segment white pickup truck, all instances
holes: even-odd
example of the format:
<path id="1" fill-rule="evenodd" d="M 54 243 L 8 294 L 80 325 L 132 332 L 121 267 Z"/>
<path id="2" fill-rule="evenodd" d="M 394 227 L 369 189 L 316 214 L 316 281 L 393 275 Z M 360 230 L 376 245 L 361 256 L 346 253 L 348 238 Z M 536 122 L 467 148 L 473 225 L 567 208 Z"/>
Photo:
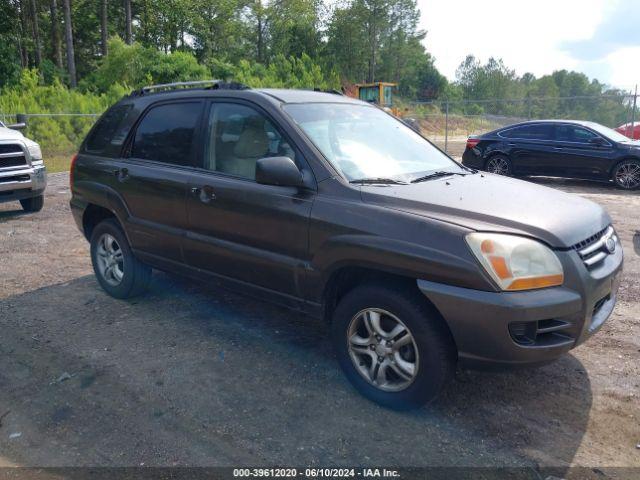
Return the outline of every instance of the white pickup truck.
<path id="1" fill-rule="evenodd" d="M 30 212 L 40 211 L 43 207 L 44 201 L 44 192 L 47 180 L 45 168 L 40 147 L 37 143 L 27 138 L 15 129 L 24 128 L 24 124 L 6 126 L 0 121 L 0 203 L 19 200 L 25 211 Z"/>

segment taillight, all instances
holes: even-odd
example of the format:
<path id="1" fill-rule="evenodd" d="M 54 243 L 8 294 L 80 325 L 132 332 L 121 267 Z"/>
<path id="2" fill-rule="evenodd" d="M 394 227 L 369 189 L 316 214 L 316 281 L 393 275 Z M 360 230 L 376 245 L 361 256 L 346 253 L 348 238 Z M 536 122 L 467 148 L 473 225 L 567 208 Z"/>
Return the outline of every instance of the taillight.
<path id="1" fill-rule="evenodd" d="M 479 144 L 480 140 L 479 138 L 474 138 L 470 137 L 467 139 L 466 148 L 471 149 L 475 148 L 478 144 Z"/>
<path id="2" fill-rule="evenodd" d="M 71 159 L 69 173 L 69 181 L 71 190 L 73 188 L 74 178 L 74 173 L 75 165 L 78 155 L 79 154 L 75 154 Z"/>

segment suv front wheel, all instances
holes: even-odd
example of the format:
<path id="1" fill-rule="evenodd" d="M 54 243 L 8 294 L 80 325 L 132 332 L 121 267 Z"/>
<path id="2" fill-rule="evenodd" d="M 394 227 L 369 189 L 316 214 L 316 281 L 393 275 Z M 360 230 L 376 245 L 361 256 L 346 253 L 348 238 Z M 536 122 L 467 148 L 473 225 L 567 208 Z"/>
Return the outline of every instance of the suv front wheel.
<path id="1" fill-rule="evenodd" d="M 102 288 L 110 295 L 116 298 L 123 299 L 130 298 L 141 294 L 147 289 L 151 276 L 151 268 L 140 261 L 133 255 L 125 235 L 115 219 L 107 219 L 98 224 L 92 232 L 90 244 L 91 256 L 94 272 Z"/>
<path id="2" fill-rule="evenodd" d="M 456 349 L 450 334 L 436 310 L 432 307 L 417 293 L 401 287 L 396 288 L 373 284 L 357 287 L 342 299 L 334 312 L 332 328 L 333 343 L 341 366 L 347 377 L 359 392 L 374 402 L 395 409 L 406 409 L 418 407 L 434 399 L 454 373 L 456 361 Z"/>

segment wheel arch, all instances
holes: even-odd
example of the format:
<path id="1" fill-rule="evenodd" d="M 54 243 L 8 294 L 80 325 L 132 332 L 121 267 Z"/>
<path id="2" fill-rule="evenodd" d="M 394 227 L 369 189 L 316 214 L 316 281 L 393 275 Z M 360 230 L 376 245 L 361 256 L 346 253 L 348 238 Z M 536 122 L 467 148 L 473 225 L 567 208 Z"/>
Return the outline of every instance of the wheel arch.
<path id="1" fill-rule="evenodd" d="M 425 296 L 419 291 L 417 283 L 417 279 L 411 276 L 391 272 L 382 268 L 376 268 L 354 264 L 347 264 L 335 269 L 330 275 L 324 287 L 322 298 L 324 309 L 323 316 L 325 321 L 330 325 L 333 312 L 341 299 L 351 291 L 361 285 L 369 283 L 383 284 L 392 282 L 395 288 L 401 287 L 406 290 L 415 292 L 419 296 L 434 309 L 440 313 L 434 304 Z"/>
<path id="2" fill-rule="evenodd" d="M 130 241 L 129 235 L 125 226 L 125 220 L 130 219 L 130 213 L 124 200 L 119 193 L 112 188 L 106 185 L 91 181 L 79 181 L 74 184 L 74 195 L 86 205 L 82 215 L 82 226 L 85 237 L 90 240 L 93 229 L 99 222 L 107 218 L 113 218 L 118 222 L 124 233 L 128 241 Z"/>
<path id="3" fill-rule="evenodd" d="M 90 203 L 85 209 L 82 218 L 83 231 L 86 239 L 90 241 L 94 228 L 101 222 L 107 219 L 112 218 L 118 222 L 121 225 L 116 215 L 112 210 L 96 204 Z"/>

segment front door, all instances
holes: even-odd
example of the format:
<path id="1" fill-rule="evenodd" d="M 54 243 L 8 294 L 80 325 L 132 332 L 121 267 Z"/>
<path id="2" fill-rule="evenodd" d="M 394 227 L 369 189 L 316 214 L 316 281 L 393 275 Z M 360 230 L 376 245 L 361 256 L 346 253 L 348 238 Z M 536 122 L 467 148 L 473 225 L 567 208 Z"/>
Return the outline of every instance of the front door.
<path id="1" fill-rule="evenodd" d="M 185 260 L 191 266 L 290 295 L 298 296 L 299 275 L 303 274 L 308 257 L 308 223 L 315 192 L 309 189 L 258 184 L 255 180 L 255 166 L 258 159 L 270 156 L 289 156 L 304 171 L 307 167 L 300 154 L 270 118 L 257 107 L 248 103 L 211 102 L 203 140 L 200 168 L 191 176 L 187 207 L 189 227 L 184 244 Z"/>
<path id="2" fill-rule="evenodd" d="M 609 168 L 611 164 L 611 154 L 613 147 L 611 143 L 596 133 L 579 125 L 567 124 L 560 124 L 555 127 L 555 137 L 557 145 L 557 162 L 561 170 L 561 176 L 584 178 L 609 178 Z"/>

